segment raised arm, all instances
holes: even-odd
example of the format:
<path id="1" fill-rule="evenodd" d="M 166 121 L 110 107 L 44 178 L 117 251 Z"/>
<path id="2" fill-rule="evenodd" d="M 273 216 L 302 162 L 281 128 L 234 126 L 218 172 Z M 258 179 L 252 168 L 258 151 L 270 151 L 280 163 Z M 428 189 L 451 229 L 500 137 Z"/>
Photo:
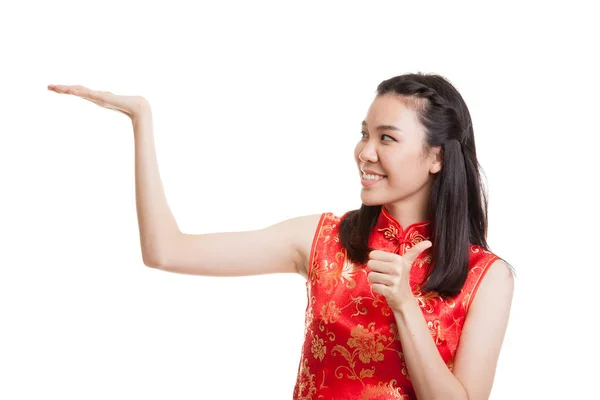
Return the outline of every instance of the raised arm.
<path id="1" fill-rule="evenodd" d="M 59 93 L 75 95 L 106 108 L 116 110 L 130 117 L 133 126 L 135 147 L 135 182 L 136 204 L 143 261 L 145 265 L 167 271 L 199 275 L 222 276 L 236 276 L 286 272 L 297 272 L 304 276 L 311 245 L 320 215 L 309 215 L 290 219 L 263 229 L 243 232 L 226 232 L 194 235 L 181 233 L 168 205 L 159 173 L 153 136 L 152 115 L 149 103 L 141 96 L 122 96 L 103 91 L 97 91 L 81 86 L 49 85 L 48 89 Z"/>
<path id="2" fill-rule="evenodd" d="M 262 229 L 249 231 L 212 233 L 196 235 L 186 234 L 177 234 L 163 249 L 163 257 L 161 262 L 152 266 L 162 270 L 179 273 L 213 276 L 239 276 L 278 273 L 298 273 L 306 277 L 307 266 L 313 238 L 321 214 L 313 214 L 286 220 Z"/>
<path id="3" fill-rule="evenodd" d="M 57 93 L 73 95 L 92 102 L 102 107 L 118 111 L 128 116 L 131 120 L 134 132 L 135 152 L 135 163 L 136 203 L 143 262 L 147 265 L 155 265 L 160 259 L 163 252 L 162 247 L 174 237 L 179 231 L 176 223 L 167 203 L 158 170 L 152 128 L 152 115 L 149 103 L 142 96 L 128 96 L 116 95 L 110 92 L 92 90 L 86 87 L 78 85 L 49 85 L 48 89 Z"/>

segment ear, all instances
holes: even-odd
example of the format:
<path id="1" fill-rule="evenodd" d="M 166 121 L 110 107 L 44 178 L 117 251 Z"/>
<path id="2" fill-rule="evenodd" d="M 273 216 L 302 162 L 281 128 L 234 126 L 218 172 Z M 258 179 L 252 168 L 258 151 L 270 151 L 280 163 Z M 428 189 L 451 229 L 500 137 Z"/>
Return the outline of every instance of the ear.
<path id="1" fill-rule="evenodd" d="M 435 174 L 439 172 L 442 168 L 443 164 L 443 148 L 440 146 L 431 149 L 430 158 L 431 161 L 429 171 L 431 174 Z"/>

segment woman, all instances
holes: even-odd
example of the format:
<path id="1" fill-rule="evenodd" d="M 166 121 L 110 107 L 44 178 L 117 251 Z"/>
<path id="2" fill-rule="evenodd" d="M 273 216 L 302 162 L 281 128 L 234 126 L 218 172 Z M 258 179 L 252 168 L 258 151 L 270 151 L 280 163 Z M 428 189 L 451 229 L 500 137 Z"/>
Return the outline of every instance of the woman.
<path id="1" fill-rule="evenodd" d="M 236 276 L 286 272 L 298 273 L 305 276 L 308 300 L 305 319 L 305 339 L 294 392 L 294 399 L 488 399 L 508 321 L 513 293 L 513 274 L 507 264 L 489 250 L 486 242 L 487 204 L 480 178 L 471 119 L 465 102 L 453 86 L 440 75 L 406 74 L 382 82 L 362 124 L 362 135 L 356 147 L 355 158 L 362 184 L 362 207 L 339 216 L 327 213 L 298 217 L 255 231 L 193 235 L 181 233 L 167 204 L 158 171 L 152 135 L 152 117 L 148 101 L 136 96 L 120 96 L 79 86 L 48 86 L 54 92 L 72 94 L 129 115 L 134 129 L 136 156 L 136 199 L 144 264 L 170 272 L 216 276 Z M 230 242 L 235 242 L 239 251 L 229 252 Z"/>

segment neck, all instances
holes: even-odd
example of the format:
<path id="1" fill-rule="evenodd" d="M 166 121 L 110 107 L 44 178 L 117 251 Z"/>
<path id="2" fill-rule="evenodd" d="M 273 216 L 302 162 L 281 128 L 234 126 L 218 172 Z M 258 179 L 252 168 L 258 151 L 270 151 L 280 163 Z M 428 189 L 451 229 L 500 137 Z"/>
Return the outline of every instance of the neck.
<path id="1" fill-rule="evenodd" d="M 384 206 L 387 212 L 400 223 L 403 228 L 405 228 L 415 223 L 422 222 L 428 220 L 427 209 L 430 189 L 428 186 L 425 190 L 421 190 L 409 197 L 392 203 L 386 204 Z"/>

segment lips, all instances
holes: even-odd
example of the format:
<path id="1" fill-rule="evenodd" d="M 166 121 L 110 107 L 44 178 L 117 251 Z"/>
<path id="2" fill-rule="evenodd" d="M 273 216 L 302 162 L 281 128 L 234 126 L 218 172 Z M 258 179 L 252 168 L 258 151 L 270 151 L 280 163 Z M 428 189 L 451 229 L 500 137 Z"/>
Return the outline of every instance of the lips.
<path id="1" fill-rule="evenodd" d="M 372 175 L 376 175 L 384 177 L 386 177 L 387 176 L 381 173 L 378 173 L 378 172 L 366 169 L 361 169 L 362 172 L 368 174 Z"/>

